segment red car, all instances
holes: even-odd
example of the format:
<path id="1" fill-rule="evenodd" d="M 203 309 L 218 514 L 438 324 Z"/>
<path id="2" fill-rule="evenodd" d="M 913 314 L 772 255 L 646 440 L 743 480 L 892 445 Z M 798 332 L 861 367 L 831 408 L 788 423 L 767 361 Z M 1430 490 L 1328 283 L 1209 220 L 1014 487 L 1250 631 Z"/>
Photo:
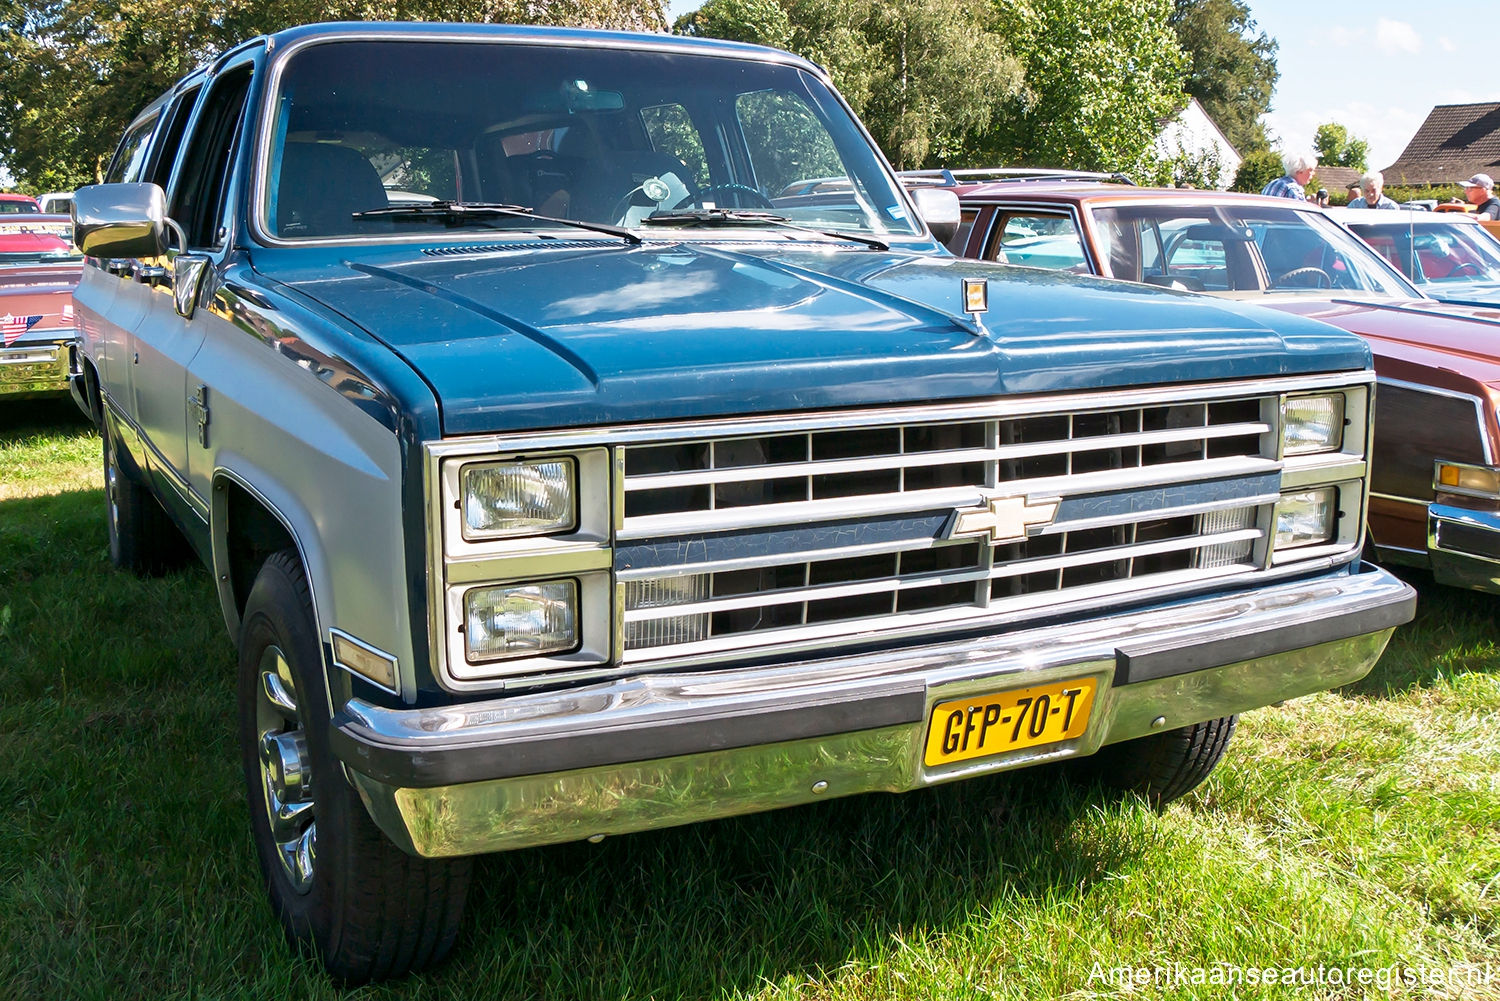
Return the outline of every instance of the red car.
<path id="1" fill-rule="evenodd" d="M 72 294 L 81 274 L 81 257 L 71 244 L 71 219 L 66 216 L 41 214 L 35 201 L 24 195 L 0 194 L 0 401 L 68 393 L 69 351 L 75 333 Z"/>
<path id="2" fill-rule="evenodd" d="M 938 184 L 955 189 L 963 208 L 961 225 L 948 246 L 958 254 L 1021 265 L 1084 273 L 1236 299 L 1316 318 L 1364 336 L 1372 346 L 1379 382 L 1372 456 L 1372 491 L 1367 517 L 1378 559 L 1428 568 L 1440 582 L 1500 593 L 1500 310 L 1445 304 L 1426 297 L 1365 244 L 1310 203 L 1229 193 L 1149 188 L 1042 172 L 985 175 L 978 172 L 916 172 L 907 176 L 908 185 Z M 1003 304 L 991 304 L 992 316 L 1003 316 Z"/>

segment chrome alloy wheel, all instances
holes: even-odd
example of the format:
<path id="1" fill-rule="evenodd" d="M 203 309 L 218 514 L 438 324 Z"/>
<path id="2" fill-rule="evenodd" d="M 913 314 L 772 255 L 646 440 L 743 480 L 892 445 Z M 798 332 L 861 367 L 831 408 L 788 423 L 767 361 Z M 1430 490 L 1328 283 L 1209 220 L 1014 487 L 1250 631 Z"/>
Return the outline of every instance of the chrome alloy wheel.
<path id="1" fill-rule="evenodd" d="M 311 889 L 314 875 L 316 831 L 306 735 L 301 723 L 290 666 L 281 648 L 270 644 L 260 656 L 256 722 L 259 739 L 259 761 L 266 813 L 279 860 L 293 888 L 304 895 Z"/>

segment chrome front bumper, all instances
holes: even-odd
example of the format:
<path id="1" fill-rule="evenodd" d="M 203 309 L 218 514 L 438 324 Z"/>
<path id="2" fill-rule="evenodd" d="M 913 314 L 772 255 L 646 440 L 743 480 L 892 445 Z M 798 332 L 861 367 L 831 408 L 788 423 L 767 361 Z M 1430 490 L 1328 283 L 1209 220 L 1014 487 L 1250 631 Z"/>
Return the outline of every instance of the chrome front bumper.
<path id="1" fill-rule="evenodd" d="M 1444 584 L 1485 591 L 1500 593 L 1500 513 L 1474 510 L 1435 502 L 1428 506 L 1428 545 L 1430 565 L 1435 580 Z"/>
<path id="2" fill-rule="evenodd" d="M 61 332 L 49 330 L 45 339 L 23 337 L 10 346 L 0 346 L 0 399 L 16 399 L 67 393 L 69 388 L 69 369 L 68 346 L 74 336 L 72 331 Z"/>
<path id="3" fill-rule="evenodd" d="M 753 812 L 868 791 L 904 791 L 955 779 L 1094 753 L 1100 746 L 1347 684 L 1365 675 L 1380 656 L 1393 628 L 1414 615 L 1414 590 L 1384 571 L 1366 565 L 1356 571 L 1077 622 L 918 648 L 757 668 L 625 678 L 589 687 L 432 709 L 391 710 L 352 700 L 335 718 L 334 745 L 377 823 L 396 843 L 421 856 L 453 856 L 577 840 Z M 946 700 L 1083 677 L 1095 678 L 1099 692 L 1085 733 L 1063 743 L 934 768 L 922 760 L 932 706 Z"/>

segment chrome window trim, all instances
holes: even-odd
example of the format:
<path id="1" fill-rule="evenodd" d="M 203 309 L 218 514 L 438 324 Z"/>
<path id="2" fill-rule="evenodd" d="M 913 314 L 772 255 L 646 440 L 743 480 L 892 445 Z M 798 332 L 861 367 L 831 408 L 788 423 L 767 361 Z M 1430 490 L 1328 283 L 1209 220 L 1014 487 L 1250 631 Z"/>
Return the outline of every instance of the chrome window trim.
<path id="1" fill-rule="evenodd" d="M 306 48 L 325 43 L 357 41 L 442 42 L 612 49 L 639 51 L 647 38 L 649 51 L 681 55 L 706 55 L 757 63 L 772 63 L 808 72 L 823 83 L 875 154 L 875 159 L 918 231 L 912 234 L 885 234 L 919 249 L 934 240 L 913 199 L 865 125 L 833 83 L 830 75 L 823 67 L 791 53 L 769 48 L 757 51 L 723 49 L 673 41 L 674 36 L 638 33 L 636 38 L 604 35 L 597 37 L 549 37 L 545 34 L 470 32 L 445 32 L 417 29 L 407 25 L 400 31 L 376 31 L 353 29 L 300 38 L 278 51 L 272 35 L 265 38 L 266 82 L 261 114 L 254 126 L 250 191 L 249 229 L 255 240 L 266 246 L 280 248 L 429 243 L 472 242 L 456 234 L 414 234 L 410 236 L 338 237 L 287 240 L 271 235 L 265 212 L 268 200 L 270 149 L 283 72 L 291 57 Z M 494 240 L 494 231 L 479 230 L 470 235 L 473 240 Z"/>
<path id="2" fill-rule="evenodd" d="M 1384 376 L 1377 376 L 1376 381 L 1377 386 L 1384 385 L 1461 400 L 1469 401 L 1474 405 L 1486 464 L 1495 465 L 1494 447 L 1484 419 L 1485 412 L 1483 399 L 1474 394 L 1391 378 Z"/>
<path id="3" fill-rule="evenodd" d="M 429 653 L 434 677 L 446 691 L 461 693 L 552 685 L 616 675 L 626 670 L 711 665 L 745 658 L 745 650 L 761 646 L 774 656 L 820 651 L 857 642 L 894 642 L 929 634 L 934 624 L 956 629 L 1001 629 L 1035 616 L 1035 608 L 1023 602 L 1020 607 L 914 612 L 872 621 L 864 629 L 854 620 L 816 625 L 794 639 L 684 655 L 676 651 L 628 654 L 623 650 L 624 584 L 630 575 L 614 575 L 613 636 L 601 662 L 585 665 L 550 662 L 545 673 L 532 674 L 463 682 L 449 672 L 445 611 L 452 586 L 473 586 L 481 575 L 494 571 L 499 579 L 511 580 L 559 576 L 560 570 L 542 550 L 485 556 L 490 566 L 468 565 L 444 551 L 444 469 L 475 457 L 496 458 L 572 449 L 608 449 L 610 537 L 554 554 L 591 563 L 611 553 L 624 528 L 623 446 L 715 438 L 983 419 L 989 420 L 1160 405 L 1204 403 L 1255 396 L 1274 400 L 1307 391 L 1342 389 L 1350 421 L 1342 450 L 1296 456 L 1280 462 L 1259 460 L 1279 469 L 1290 488 L 1303 489 L 1363 479 L 1373 423 L 1367 420 L 1374 372 L 1363 371 L 1055 395 L 1035 395 L 936 405 L 908 405 L 847 411 L 825 411 L 483 435 L 426 442 L 422 464 L 426 507 Z M 1335 542 L 1273 565 L 1272 525 L 1257 522 L 1260 540 L 1252 565 L 1195 570 L 1192 582 L 1173 581 L 1127 591 L 1131 604 L 1195 594 L 1223 586 L 1225 579 L 1253 573 L 1257 581 L 1273 581 L 1343 566 L 1358 558 L 1361 530 Z M 1065 603 L 1069 614 L 1079 615 L 1118 604 L 1122 588 L 1114 587 L 1096 597 L 1079 589 Z M 1368 495 L 1361 488 L 1355 525 L 1365 524 Z M 1049 592 L 1035 604 L 1058 604 L 1057 593 Z M 466 566 L 459 577 L 451 573 L 454 566 Z"/>

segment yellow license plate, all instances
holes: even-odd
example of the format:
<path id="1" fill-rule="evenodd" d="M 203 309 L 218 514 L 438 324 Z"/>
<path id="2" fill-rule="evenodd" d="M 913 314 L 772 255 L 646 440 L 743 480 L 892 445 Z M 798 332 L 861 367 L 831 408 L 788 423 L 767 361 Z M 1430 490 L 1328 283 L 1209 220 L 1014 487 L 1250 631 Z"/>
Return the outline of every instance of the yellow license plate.
<path id="1" fill-rule="evenodd" d="M 1097 685 L 1092 677 L 943 702 L 934 707 L 926 743 L 925 763 L 930 767 L 1073 739 L 1085 731 Z"/>

